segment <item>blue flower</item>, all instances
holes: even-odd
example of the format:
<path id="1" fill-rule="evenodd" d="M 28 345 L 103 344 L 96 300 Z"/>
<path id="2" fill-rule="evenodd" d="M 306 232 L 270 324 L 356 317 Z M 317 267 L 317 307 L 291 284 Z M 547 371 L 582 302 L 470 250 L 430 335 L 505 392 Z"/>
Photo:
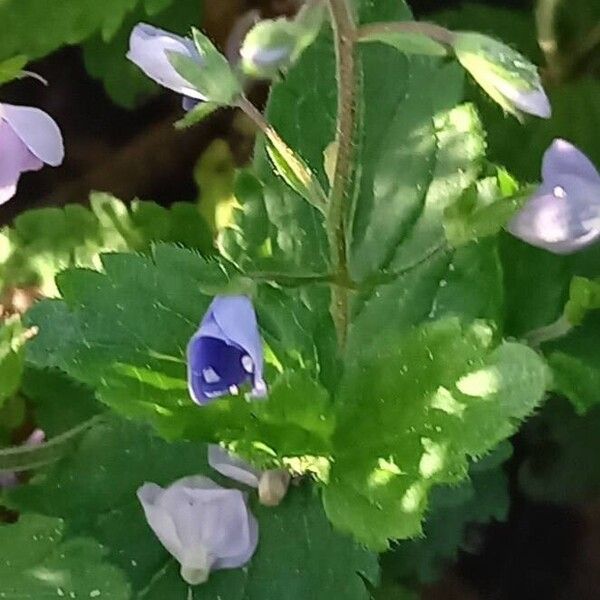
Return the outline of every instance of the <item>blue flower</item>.
<path id="1" fill-rule="evenodd" d="M 262 343 L 258 330 L 255 312 L 251 302 L 246 296 L 216 296 L 203 319 L 198 330 L 189 342 L 187 351 L 188 365 L 188 387 L 193 400 L 200 405 L 206 404 L 219 397 L 230 394 L 239 394 L 239 386 L 251 382 L 253 396 L 263 396 L 266 392 L 266 387 L 263 377 L 263 354 Z"/>
<path id="2" fill-rule="evenodd" d="M 542 173 L 542 183 L 536 192 L 509 223 L 507 229 L 513 235 L 534 246 L 545 249 L 556 254 L 570 254 L 586 248 L 600 239 L 600 175 L 592 163 L 581 151 L 565 140 L 556 139 L 544 155 Z"/>

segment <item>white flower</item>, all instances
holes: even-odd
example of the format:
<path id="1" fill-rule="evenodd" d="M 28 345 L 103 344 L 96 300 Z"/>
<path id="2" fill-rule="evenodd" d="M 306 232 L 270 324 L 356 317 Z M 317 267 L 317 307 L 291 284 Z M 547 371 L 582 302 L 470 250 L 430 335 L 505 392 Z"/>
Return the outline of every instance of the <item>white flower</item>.
<path id="1" fill-rule="evenodd" d="M 209 479 L 201 476 L 192 476 L 178 480 L 165 489 L 153 483 L 147 483 L 138 489 L 137 495 L 143 507 L 147 521 L 165 548 L 177 559 L 181 566 L 181 576 L 188 584 L 195 585 L 205 582 L 212 570 L 238 568 L 248 562 L 256 550 L 258 539 L 258 523 L 247 507 L 246 496 L 239 490 L 222 488 Z"/>

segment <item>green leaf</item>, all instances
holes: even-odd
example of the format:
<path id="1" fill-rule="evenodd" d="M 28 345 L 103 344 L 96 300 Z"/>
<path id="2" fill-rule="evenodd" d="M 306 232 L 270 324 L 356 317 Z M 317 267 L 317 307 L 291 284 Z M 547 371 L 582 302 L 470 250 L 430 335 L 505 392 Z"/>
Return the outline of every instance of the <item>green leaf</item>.
<path id="1" fill-rule="evenodd" d="M 0 43 L 0 58 L 7 58 L 17 54 L 25 54 L 30 59 L 39 58 L 66 44 L 77 44 L 97 32 L 101 32 L 107 38 L 111 37 L 127 14 L 135 8 L 139 0 L 108 0 L 100 4 L 90 0 L 64 0 L 49 4 L 44 0 L 8 0 L 0 3 L 0 20 L 3 24 L 3 34 Z M 43 35 L 40 35 L 40 19 L 43 19 Z"/>
<path id="2" fill-rule="evenodd" d="M 116 600 L 128 600 L 130 596 L 130 587 L 122 571 L 105 561 L 106 551 L 97 541 L 86 538 L 64 539 L 66 527 L 62 519 L 30 514 L 22 515 L 17 523 L 0 527 L 0 595 L 9 598 L 35 599 L 45 597 L 83 597 L 87 598 L 106 597 Z"/>
<path id="3" fill-rule="evenodd" d="M 508 485 L 508 479 L 501 466 L 511 454 L 512 448 L 509 442 L 503 442 L 490 454 L 483 459 L 471 465 L 469 471 L 469 479 L 456 486 L 447 486 L 434 488 L 431 493 L 427 516 L 423 529 L 424 537 L 397 542 L 381 559 L 384 579 L 388 578 L 407 584 L 415 584 L 413 582 L 432 583 L 439 579 L 447 567 L 457 560 L 459 549 L 468 550 L 467 535 L 469 527 L 475 524 L 486 524 L 493 520 L 502 521 L 507 518 L 510 503 Z"/>
<path id="4" fill-rule="evenodd" d="M 256 600 L 285 597 L 291 600 L 327 599 L 337 594 L 353 600 L 367 600 L 368 596 L 359 573 L 375 584 L 378 572 L 376 557 L 350 539 L 335 532 L 328 523 L 318 498 L 308 485 L 293 489 L 278 508 L 260 507 L 252 496 L 251 507 L 259 522 L 259 548 L 247 568 L 214 572 L 206 584 L 190 591 L 179 575 L 175 561 L 169 557 L 148 526 L 135 494 L 136 489 L 146 481 L 152 481 L 164 486 L 185 475 L 202 473 L 221 481 L 215 473 L 210 473 L 205 461 L 205 449 L 199 445 L 181 442 L 168 444 L 131 423 L 111 418 L 89 431 L 82 440 L 77 451 L 30 485 L 13 490 L 10 502 L 21 510 L 31 510 L 68 519 L 73 535 L 95 536 L 107 550 L 110 560 L 128 574 L 137 596 L 151 599 L 189 597 L 206 599 L 241 598 Z M 322 568 L 326 560 L 328 569 Z"/>
<path id="5" fill-rule="evenodd" d="M 51 296 L 57 294 L 53 276 L 69 266 L 100 268 L 100 252 L 132 250 L 147 253 L 152 242 L 170 242 L 179 243 L 207 254 L 212 251 L 212 235 L 194 204 L 176 203 L 167 209 L 150 202 L 134 201 L 129 207 L 109 194 L 95 193 L 91 195 L 90 210 L 78 205 L 67 205 L 64 209 L 48 208 L 27 211 L 16 217 L 12 226 L 0 231 L 0 289 L 15 287 L 38 287 L 44 295 Z"/>
<path id="6" fill-rule="evenodd" d="M 340 390 L 341 411 L 334 440 L 334 460 L 328 485 L 324 488 L 324 502 L 329 517 L 339 529 L 353 533 L 356 538 L 374 549 L 386 549 L 388 539 L 402 539 L 419 535 L 430 488 L 437 483 L 454 483 L 466 475 L 467 457 L 480 457 L 515 432 L 520 421 L 528 416 L 541 401 L 548 382 L 547 369 L 540 356 L 524 345 L 507 342 L 496 344 L 493 330 L 480 321 L 464 327 L 456 318 L 447 318 L 415 329 L 354 357 L 348 366 Z"/>
<path id="7" fill-rule="evenodd" d="M 82 45 L 83 56 L 86 69 L 92 76 L 101 80 L 106 91 L 113 101 L 127 108 L 133 108 L 153 93 L 158 92 L 161 88 L 141 71 L 138 67 L 126 58 L 131 31 L 138 22 L 146 22 L 165 30 L 181 35 L 188 33 L 190 24 L 195 23 L 201 15 L 203 5 L 193 0 L 174 1 L 170 0 L 138 0 L 136 7 L 124 18 L 117 32 L 108 39 L 99 32 L 85 40 Z"/>
<path id="8" fill-rule="evenodd" d="M 23 55 L 19 55 L 0 61 L 0 85 L 20 77 L 23 69 L 28 61 L 27 57 Z"/>
<path id="9" fill-rule="evenodd" d="M 390 46 L 406 54 L 413 54 L 433 56 L 446 56 L 448 52 L 444 46 L 424 34 L 419 33 L 395 31 L 391 29 L 387 30 L 383 29 L 376 31 L 371 31 L 366 35 L 361 35 L 360 40 L 361 43 L 368 43 L 379 42 Z"/>
<path id="10" fill-rule="evenodd" d="M 199 409 L 188 396 L 185 350 L 211 300 L 210 295 L 229 288 L 231 276 L 222 264 L 207 261 L 194 252 L 168 246 L 157 246 L 151 256 L 112 254 L 101 256 L 104 272 L 70 268 L 56 279 L 63 299 L 39 302 L 29 313 L 30 322 L 39 324 L 40 333 L 29 347 L 28 359 L 33 366 L 44 368 L 55 367 L 94 389 L 99 400 L 127 417 L 149 421 L 164 435 L 172 437 L 187 435 L 208 441 L 239 441 L 260 442 L 278 457 L 309 453 L 319 454 L 328 450 L 332 426 L 327 394 L 316 381 L 318 360 L 311 332 L 318 325 L 308 309 L 268 287 L 259 290 L 256 300 L 257 311 L 271 353 L 266 358 L 274 365 L 268 373 L 269 401 L 248 403 L 241 397 L 224 399 Z M 276 374 L 283 366 L 297 369 L 297 374 Z M 307 406 L 308 397 L 314 401 Z"/>
<path id="11" fill-rule="evenodd" d="M 25 329 L 18 318 L 11 318 L 0 325 L 0 407 L 19 390 L 21 379 L 24 367 L 24 346 L 29 336 Z"/>

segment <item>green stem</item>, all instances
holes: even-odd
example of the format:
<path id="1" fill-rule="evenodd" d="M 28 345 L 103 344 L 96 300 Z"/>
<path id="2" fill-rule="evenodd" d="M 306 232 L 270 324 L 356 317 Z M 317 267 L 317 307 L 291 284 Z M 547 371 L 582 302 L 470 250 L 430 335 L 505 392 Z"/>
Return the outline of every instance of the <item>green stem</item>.
<path id="1" fill-rule="evenodd" d="M 528 333 L 524 337 L 528 344 L 534 348 L 539 348 L 542 344 L 566 336 L 573 328 L 573 326 L 563 314 L 552 324 L 539 328 Z"/>
<path id="2" fill-rule="evenodd" d="M 332 265 L 334 270 L 340 274 L 341 281 L 350 281 L 348 267 L 346 234 L 345 203 L 351 178 L 353 155 L 356 112 L 356 72 L 355 55 L 356 27 L 353 14 L 347 0 L 328 0 L 335 42 L 338 97 L 336 146 L 337 154 L 327 216 L 327 229 Z M 346 288 L 335 284 L 332 288 L 332 301 L 331 310 L 337 333 L 339 345 L 342 350 L 345 346 L 349 321 L 349 300 Z"/>
<path id="3" fill-rule="evenodd" d="M 247 277 L 256 281 L 265 281 L 275 283 L 288 287 L 296 287 L 304 285 L 308 285 L 314 283 L 331 283 L 337 280 L 336 275 L 332 273 L 320 274 L 307 273 L 305 274 L 294 274 L 275 272 L 268 272 L 263 271 L 259 272 L 250 272 L 246 273 Z"/>
<path id="4" fill-rule="evenodd" d="M 285 160 L 293 172 L 296 178 L 300 181 L 308 196 L 307 200 L 323 214 L 326 214 L 326 196 L 321 186 L 314 176 L 303 162 L 280 136 L 270 123 L 269 124 L 263 115 L 248 99 L 242 96 L 237 100 L 237 105 L 254 123 L 265 136 L 271 145 Z"/>
<path id="5" fill-rule="evenodd" d="M 424 22 L 416 22 L 408 21 L 406 22 L 388 22 L 374 23 L 362 26 L 358 30 L 358 39 L 361 40 L 369 39 L 373 34 L 388 33 L 397 33 L 420 34 L 425 36 L 446 46 L 450 46 L 454 45 L 455 35 L 452 31 L 435 24 Z"/>
<path id="6" fill-rule="evenodd" d="M 97 423 L 103 418 L 100 414 L 71 429 L 45 443 L 35 446 L 19 446 L 0 450 L 0 472 L 21 472 L 47 465 L 58 460 L 63 457 L 70 447 L 73 441 L 82 433 Z"/>
<path id="7" fill-rule="evenodd" d="M 561 0 L 538 0 L 535 11 L 535 15 L 538 39 L 538 43 L 545 57 L 546 68 L 553 80 L 560 81 L 562 74 L 562 66 L 558 48 L 555 25 L 556 19 L 556 12 Z"/>

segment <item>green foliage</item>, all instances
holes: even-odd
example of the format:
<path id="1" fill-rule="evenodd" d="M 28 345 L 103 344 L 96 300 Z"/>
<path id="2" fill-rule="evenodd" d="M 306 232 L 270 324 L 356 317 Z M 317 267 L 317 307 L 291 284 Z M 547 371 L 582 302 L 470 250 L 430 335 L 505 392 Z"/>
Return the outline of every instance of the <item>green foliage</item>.
<path id="1" fill-rule="evenodd" d="M 480 322 L 464 328 L 457 319 L 448 318 L 416 329 L 352 360 L 348 366 L 340 390 L 341 413 L 334 441 L 335 460 L 324 495 L 326 510 L 333 523 L 343 530 L 350 531 L 365 544 L 380 550 L 387 546 L 387 539 L 412 537 L 421 533 L 421 521 L 427 505 L 427 493 L 433 484 L 457 482 L 466 475 L 467 457 L 482 456 L 515 431 L 519 424 L 541 401 L 547 384 L 546 367 L 538 355 L 526 346 L 514 343 L 495 343 L 492 329 Z"/>
<path id="2" fill-rule="evenodd" d="M 478 462 L 471 464 L 469 471 L 469 479 L 456 486 L 446 486 L 433 489 L 423 531 L 423 537 L 399 542 L 393 545 L 391 550 L 381 557 L 383 578 L 397 580 L 409 584 L 416 582 L 431 583 L 438 579 L 447 565 L 456 560 L 458 551 L 462 549 L 468 550 L 468 528 L 478 524 L 486 524 L 491 520 L 506 520 L 509 504 L 508 481 L 501 464 L 510 456 L 512 449 L 508 442 L 503 442 L 493 452 Z"/>
<path id="3" fill-rule="evenodd" d="M 106 550 L 95 540 L 88 538 L 66 537 L 66 523 L 61 519 L 32 514 L 22 516 L 16 524 L 0 526 L 0 595 L 7 598 L 76 597 L 94 598 L 107 597 L 116 600 L 129 600 L 130 589 L 124 574 L 117 568 L 106 561 Z"/>
<path id="4" fill-rule="evenodd" d="M 135 201 L 129 207 L 109 194 L 96 193 L 91 196 L 89 209 L 79 205 L 67 205 L 64 209 L 46 208 L 28 211 L 16 217 L 11 227 L 0 230 L 0 289 L 4 290 L 12 287 L 39 287 L 42 294 L 50 296 L 56 294 L 54 278 L 57 273 L 70 266 L 96 268 L 100 266 L 99 254 L 103 252 L 129 250 L 143 252 L 148 252 L 152 242 L 162 241 L 179 243 L 204 253 L 210 253 L 212 244 L 210 231 L 193 204 L 177 203 L 166 209 L 150 202 Z"/>
<path id="5" fill-rule="evenodd" d="M 377 562 L 375 557 L 348 538 L 335 533 L 327 522 L 318 498 L 306 486 L 292 490 L 282 505 L 275 509 L 257 506 L 253 497 L 252 509 L 259 522 L 260 548 L 246 569 L 215 572 L 201 588 L 188 592 L 188 586 L 180 579 L 176 563 L 170 559 L 148 526 L 135 494 L 136 489 L 148 480 L 165 486 L 185 475 L 202 473 L 214 478 L 205 462 L 205 452 L 202 446 L 186 442 L 168 443 L 154 437 L 144 429 L 112 417 L 86 433 L 79 444 L 78 451 L 38 477 L 31 485 L 14 491 L 11 495 L 11 503 L 23 511 L 34 511 L 48 516 L 65 518 L 70 523 L 69 536 L 94 536 L 106 550 L 108 560 L 126 574 L 137 598 L 195 597 L 206 599 L 230 598 L 303 600 L 307 598 L 326 599 L 338 594 L 344 598 L 366 600 L 368 596 L 359 573 L 375 584 L 377 577 Z"/>
<path id="6" fill-rule="evenodd" d="M 18 318 L 11 318 L 0 325 L 0 407 L 10 398 L 16 393 L 19 387 L 24 366 L 24 346 L 28 336 L 21 322 Z"/>

